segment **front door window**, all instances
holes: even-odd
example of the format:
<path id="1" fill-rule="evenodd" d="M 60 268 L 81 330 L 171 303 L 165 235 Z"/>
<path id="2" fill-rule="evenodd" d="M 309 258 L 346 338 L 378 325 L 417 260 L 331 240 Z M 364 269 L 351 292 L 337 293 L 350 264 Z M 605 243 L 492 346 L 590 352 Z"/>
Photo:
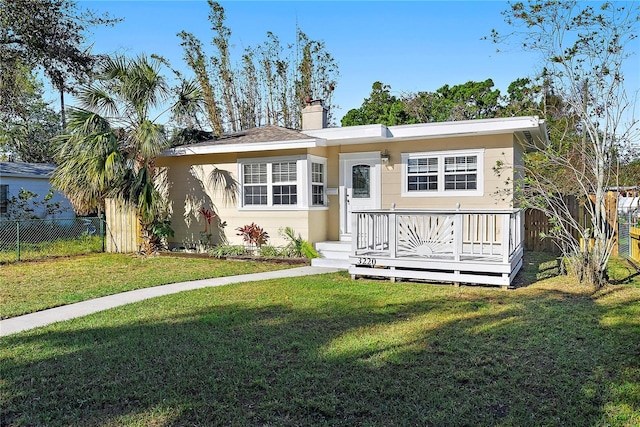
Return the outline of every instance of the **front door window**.
<path id="1" fill-rule="evenodd" d="M 356 165 L 352 167 L 352 198 L 370 198 L 370 194 L 371 176 L 370 172 L 371 166 L 369 165 L 360 165 Z"/>

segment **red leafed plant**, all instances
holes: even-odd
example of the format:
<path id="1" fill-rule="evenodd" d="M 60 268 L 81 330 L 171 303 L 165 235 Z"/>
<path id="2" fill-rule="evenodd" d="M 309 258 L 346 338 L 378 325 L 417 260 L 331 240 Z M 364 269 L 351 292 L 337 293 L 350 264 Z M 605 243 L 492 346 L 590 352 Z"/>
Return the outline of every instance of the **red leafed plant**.
<path id="1" fill-rule="evenodd" d="M 254 246 L 259 247 L 265 244 L 269 238 L 268 234 L 263 228 L 259 226 L 254 223 L 249 224 L 242 227 L 238 227 L 236 230 L 238 231 L 237 235 L 243 237 L 244 242 Z"/>
<path id="2" fill-rule="evenodd" d="M 204 233 L 208 233 L 208 227 L 211 223 L 212 219 L 217 216 L 212 210 L 205 208 L 200 208 L 199 213 L 204 217 L 206 221 Z"/>

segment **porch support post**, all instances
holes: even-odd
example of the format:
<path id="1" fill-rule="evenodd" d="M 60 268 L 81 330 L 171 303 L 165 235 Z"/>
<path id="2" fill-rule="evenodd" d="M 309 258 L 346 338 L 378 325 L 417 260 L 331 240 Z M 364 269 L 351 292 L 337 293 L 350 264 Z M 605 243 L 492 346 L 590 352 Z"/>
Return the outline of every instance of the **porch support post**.
<path id="1" fill-rule="evenodd" d="M 389 226 L 388 230 L 389 236 L 388 235 L 389 249 L 389 255 L 391 259 L 396 259 L 397 255 L 397 219 L 397 214 L 392 210 L 389 214 Z"/>
<path id="2" fill-rule="evenodd" d="M 454 261 L 460 261 L 460 257 L 462 252 L 463 241 L 462 237 L 463 227 L 462 214 L 458 212 L 454 214 L 454 234 L 453 238 L 454 248 L 453 247 L 454 253 Z"/>
<path id="3" fill-rule="evenodd" d="M 358 240 L 359 236 L 358 221 L 358 214 L 352 212 L 350 218 L 347 218 L 347 221 L 351 221 L 351 237 L 352 255 L 357 256 Z"/>
<path id="4" fill-rule="evenodd" d="M 502 260 L 504 264 L 508 264 L 510 255 L 510 243 L 511 227 L 510 214 L 506 213 L 502 213 L 502 241 L 501 245 L 502 249 Z"/>
<path id="5" fill-rule="evenodd" d="M 523 244 L 524 246 L 524 238 L 523 240 L 524 232 L 524 209 L 519 209 L 517 213 L 516 212 L 517 220 L 517 231 L 516 242 L 518 246 L 518 249 L 524 249 Z"/>

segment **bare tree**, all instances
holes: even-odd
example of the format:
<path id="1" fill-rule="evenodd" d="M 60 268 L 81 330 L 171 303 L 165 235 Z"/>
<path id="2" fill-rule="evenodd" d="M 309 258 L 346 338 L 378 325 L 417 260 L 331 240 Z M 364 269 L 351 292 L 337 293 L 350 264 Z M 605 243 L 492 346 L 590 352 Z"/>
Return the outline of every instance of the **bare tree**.
<path id="1" fill-rule="evenodd" d="M 202 44 L 193 34 L 182 31 L 177 35 L 183 40 L 181 44 L 183 46 L 185 54 L 185 60 L 194 72 L 197 80 L 202 90 L 205 106 L 210 124 L 213 131 L 216 136 L 222 135 L 223 131 L 221 113 L 217 103 L 214 88 L 211 83 L 207 62 L 202 51 Z"/>
<path id="2" fill-rule="evenodd" d="M 234 131 L 269 124 L 293 128 L 300 127 L 301 113 L 306 98 L 323 99 L 329 108 L 329 118 L 331 118 L 331 96 L 337 84 L 338 70 L 337 63 L 328 52 L 324 43 L 310 39 L 298 28 L 296 43 L 284 45 L 274 32 L 267 32 L 265 41 L 258 46 L 246 48 L 237 66 L 232 60 L 231 30 L 223 24 L 226 18 L 223 7 L 215 1 L 208 0 L 210 11 L 209 18 L 212 24 L 214 53 L 209 59 L 205 57 L 202 48 L 202 43 L 191 34 L 183 31 L 178 35 L 182 38 L 186 62 L 194 72 L 205 96 L 209 120 L 216 136 L 225 131 Z"/>
<path id="3" fill-rule="evenodd" d="M 614 155 L 638 138 L 638 122 L 630 117 L 630 108 L 636 102 L 626 94 L 623 73 L 625 61 L 633 54 L 627 48 L 638 32 L 639 9 L 631 3 L 603 3 L 596 9 L 591 4 L 574 1 L 532 1 L 512 3 L 509 9 L 503 12 L 506 21 L 514 30 L 508 34 L 501 34 L 493 30 L 491 36 L 495 43 L 514 42 L 524 50 L 540 53 L 545 65 L 538 77 L 549 90 L 543 92 L 546 97 L 549 93 L 565 104 L 565 108 L 575 120 L 566 120 L 552 123 L 556 128 L 551 130 L 557 138 L 548 145 L 535 147 L 539 152 L 530 157 L 526 170 L 526 186 L 518 191 L 518 198 L 524 206 L 542 210 L 555 223 L 551 235 L 556 238 L 571 268 L 583 282 L 600 287 L 606 282 L 606 267 L 614 246 L 614 235 L 617 219 L 614 214 L 607 216 L 606 195 L 607 189 L 616 185 Z M 572 195 L 578 198 L 588 215 L 587 223 L 573 219 L 565 195 Z M 544 105 L 551 105 L 546 99 Z"/>
<path id="4" fill-rule="evenodd" d="M 218 51 L 218 55 L 212 57 L 212 63 L 215 68 L 223 101 L 228 122 L 234 132 L 238 130 L 237 115 L 237 94 L 236 94 L 234 73 L 231 66 L 229 41 L 231 33 L 230 29 L 224 25 L 225 17 L 225 12 L 223 8 L 219 3 L 208 0 L 210 8 L 209 20 L 212 24 L 212 28 L 214 35 L 212 42 Z"/>

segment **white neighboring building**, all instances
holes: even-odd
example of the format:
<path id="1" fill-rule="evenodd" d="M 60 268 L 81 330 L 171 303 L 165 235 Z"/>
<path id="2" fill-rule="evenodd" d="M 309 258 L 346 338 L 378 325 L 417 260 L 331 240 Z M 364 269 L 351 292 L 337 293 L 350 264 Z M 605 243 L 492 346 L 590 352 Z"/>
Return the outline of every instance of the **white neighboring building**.
<path id="1" fill-rule="evenodd" d="M 28 213 L 41 218 L 52 219 L 75 218 L 75 214 L 70 203 L 62 193 L 55 191 L 52 198 L 46 203 L 41 203 L 52 188 L 49 179 L 56 166 L 51 164 L 13 162 L 0 162 L 0 218 L 6 219 L 11 209 L 10 205 L 12 198 L 17 197 L 22 188 L 38 195 L 31 200 L 28 208 L 33 211 Z M 47 203 L 52 204 L 60 204 L 53 215 L 47 215 L 46 208 Z"/>
<path id="2" fill-rule="evenodd" d="M 634 212 L 636 216 L 640 217 L 640 196 L 619 196 L 618 205 L 618 210 L 624 213 Z"/>

